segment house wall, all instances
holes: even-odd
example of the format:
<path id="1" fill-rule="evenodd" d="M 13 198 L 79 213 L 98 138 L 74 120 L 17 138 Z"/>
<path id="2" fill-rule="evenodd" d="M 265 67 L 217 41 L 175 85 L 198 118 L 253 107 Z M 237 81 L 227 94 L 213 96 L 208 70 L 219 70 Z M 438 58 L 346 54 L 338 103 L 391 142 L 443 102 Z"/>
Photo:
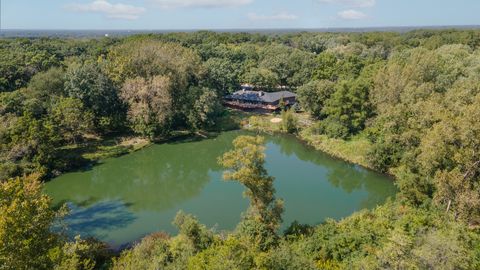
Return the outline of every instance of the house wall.
<path id="1" fill-rule="evenodd" d="M 284 101 L 285 103 L 292 104 L 296 103 L 296 98 L 294 97 L 290 97 L 292 98 L 285 98 Z M 272 105 L 279 105 L 280 101 L 275 101 L 277 102 L 269 103 Z"/>

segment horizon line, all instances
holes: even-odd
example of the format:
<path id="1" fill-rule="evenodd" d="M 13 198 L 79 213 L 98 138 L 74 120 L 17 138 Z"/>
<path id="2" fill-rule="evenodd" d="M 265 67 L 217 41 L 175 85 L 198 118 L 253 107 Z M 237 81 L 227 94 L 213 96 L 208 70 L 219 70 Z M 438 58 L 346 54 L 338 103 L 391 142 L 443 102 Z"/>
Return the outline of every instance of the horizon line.
<path id="1" fill-rule="evenodd" d="M 480 28 L 480 24 L 467 25 L 461 24 L 453 24 L 449 25 L 420 25 L 384 26 L 369 26 L 361 27 L 357 26 L 341 27 L 268 27 L 246 28 L 169 28 L 171 29 L 163 28 L 110 28 L 112 29 L 104 28 L 41 28 L 2 28 L 0 31 L 181 31 L 228 31 L 251 30 L 311 30 L 334 29 L 384 29 L 407 28 L 476 28 Z"/>

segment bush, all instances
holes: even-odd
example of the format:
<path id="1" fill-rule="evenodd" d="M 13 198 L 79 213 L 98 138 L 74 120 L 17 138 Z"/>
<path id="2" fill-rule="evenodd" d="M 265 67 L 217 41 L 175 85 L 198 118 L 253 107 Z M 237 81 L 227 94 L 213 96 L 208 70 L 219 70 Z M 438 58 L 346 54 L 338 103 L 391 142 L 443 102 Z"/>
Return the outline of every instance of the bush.
<path id="1" fill-rule="evenodd" d="M 313 229 L 314 228 L 310 225 L 306 224 L 302 224 L 295 220 L 290 225 L 284 232 L 284 236 L 288 236 L 297 237 L 301 235 L 308 235 L 312 233 Z"/>
<path id="2" fill-rule="evenodd" d="M 66 242 L 63 247 L 52 250 L 49 254 L 55 263 L 55 270 L 68 270 L 73 269 L 82 270 L 101 269 L 107 267 L 112 256 L 112 251 L 108 249 L 106 244 L 94 239 L 90 239 L 82 240 L 78 235 L 73 242 Z"/>
<path id="3" fill-rule="evenodd" d="M 248 243 L 230 235 L 226 240 L 214 245 L 199 253 L 194 257 L 190 258 L 188 265 L 188 269 L 194 270 L 207 269 L 227 270 L 234 269 L 255 269 L 255 252 L 246 245 Z"/>
<path id="4" fill-rule="evenodd" d="M 318 123 L 316 130 L 320 134 L 324 134 L 331 138 L 336 138 L 345 139 L 349 137 L 350 136 L 349 129 L 339 121 L 331 118 L 328 118 Z"/>
<path id="5" fill-rule="evenodd" d="M 271 250 L 268 254 L 266 259 L 262 263 L 259 268 L 262 269 L 275 269 L 282 270 L 293 269 L 297 269 L 310 270 L 317 269 L 312 261 L 299 251 L 294 249 L 292 244 L 291 246 L 288 242 L 283 242 L 278 248 Z"/>
<path id="6" fill-rule="evenodd" d="M 32 175 L 27 177 L 11 179 L 0 184 L 0 269 L 51 269 L 52 262 L 49 256 L 49 251 L 56 247 L 58 241 L 57 236 L 51 230 L 53 224 L 55 219 L 59 214 L 50 208 L 51 199 L 43 193 L 43 187 L 38 179 L 38 175 Z"/>
<path id="7" fill-rule="evenodd" d="M 207 229 L 205 225 L 199 223 L 199 221 L 192 215 L 183 213 L 182 211 L 177 213 L 173 223 L 179 230 L 179 234 L 187 237 L 191 242 L 194 246 L 195 250 L 200 251 L 210 246 L 213 242 L 213 233 Z"/>
<path id="8" fill-rule="evenodd" d="M 383 140 L 378 140 L 373 146 L 372 150 L 368 153 L 369 161 L 375 169 L 381 172 L 387 172 L 389 168 L 394 167 L 398 164 L 401 158 L 402 154 L 402 147 L 399 143 L 393 142 L 386 142 Z"/>
<path id="9" fill-rule="evenodd" d="M 295 133 L 297 130 L 297 126 L 298 120 L 294 114 L 292 110 L 286 110 L 288 111 L 283 111 L 281 117 L 282 115 L 282 130 L 283 130 L 289 133 Z"/>
<path id="10" fill-rule="evenodd" d="M 112 270 L 147 269 L 162 269 L 169 263 L 172 256 L 168 239 L 168 236 L 158 233 L 157 234 L 153 234 L 146 237 L 132 249 L 126 250 L 118 258 L 114 259 Z"/>
<path id="11" fill-rule="evenodd" d="M 237 232 L 240 238 L 246 238 L 250 244 L 257 249 L 264 251 L 268 250 L 273 247 L 277 245 L 278 241 L 278 237 L 272 229 L 267 225 L 252 218 L 245 218 L 237 225 Z"/>

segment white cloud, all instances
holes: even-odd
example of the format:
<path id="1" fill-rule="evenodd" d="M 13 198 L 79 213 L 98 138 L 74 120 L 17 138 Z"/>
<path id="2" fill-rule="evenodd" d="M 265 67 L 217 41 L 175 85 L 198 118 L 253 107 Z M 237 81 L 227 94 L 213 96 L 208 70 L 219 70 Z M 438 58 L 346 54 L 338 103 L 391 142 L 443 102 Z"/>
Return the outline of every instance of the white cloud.
<path id="1" fill-rule="evenodd" d="M 264 15 L 255 13 L 251 13 L 247 14 L 247 17 L 250 19 L 248 20 L 257 21 L 268 21 L 291 20 L 295 20 L 299 17 L 293 14 L 290 14 L 286 12 L 279 12 L 281 13 L 277 13 L 270 15 Z"/>
<path id="2" fill-rule="evenodd" d="M 347 10 L 341 11 L 337 14 L 339 18 L 346 20 L 356 20 L 363 19 L 367 18 L 367 15 L 364 13 L 356 10 L 350 9 L 351 10 Z"/>
<path id="3" fill-rule="evenodd" d="M 253 2 L 253 0 L 149 0 L 162 8 L 168 9 L 173 8 L 220 8 L 240 6 L 247 5 Z"/>
<path id="4" fill-rule="evenodd" d="M 99 13 L 103 14 L 108 18 L 133 20 L 138 19 L 140 15 L 146 11 L 146 8 L 140 7 L 120 3 L 114 4 L 109 2 L 105 0 L 96 0 L 92 2 L 87 4 L 71 4 L 67 6 L 67 9 L 77 12 L 88 12 Z"/>
<path id="5" fill-rule="evenodd" d="M 371 7 L 375 6 L 376 2 L 376 0 L 317 0 L 322 3 L 334 4 L 338 4 L 350 7 Z"/>

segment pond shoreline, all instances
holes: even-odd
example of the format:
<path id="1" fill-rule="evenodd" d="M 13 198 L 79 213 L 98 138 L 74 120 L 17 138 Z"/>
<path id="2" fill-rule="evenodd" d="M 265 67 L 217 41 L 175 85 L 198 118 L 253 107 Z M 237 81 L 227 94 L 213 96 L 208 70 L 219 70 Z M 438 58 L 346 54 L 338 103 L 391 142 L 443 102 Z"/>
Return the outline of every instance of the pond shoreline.
<path id="1" fill-rule="evenodd" d="M 65 220 L 66 224 L 70 224 L 70 235 L 80 235 L 97 238 L 109 244 L 112 248 L 121 249 L 152 232 L 161 231 L 174 235 L 177 231 L 171 224 L 175 213 L 182 210 L 198 217 L 202 224 L 218 230 L 233 230 L 238 223 L 242 213 L 248 207 L 248 203 L 242 195 L 243 187 L 234 182 L 223 181 L 221 175 L 223 170 L 217 163 L 218 157 L 232 147 L 232 141 L 240 135 L 255 135 L 255 131 L 240 129 L 228 132 L 214 132 L 185 136 L 159 144 L 152 144 L 142 150 L 117 158 L 106 159 L 100 166 L 94 166 L 86 170 L 62 175 L 46 184 L 45 191 L 52 199 L 52 205 L 58 205 L 65 202 L 70 202 L 71 213 Z M 296 221 L 313 225 L 322 222 L 327 218 L 341 219 L 360 209 L 371 209 L 396 192 L 391 179 L 356 165 L 351 164 L 315 149 L 293 135 L 260 133 L 266 138 L 266 169 L 275 179 L 277 195 L 285 201 L 284 226 Z M 336 207 L 328 207 L 329 203 Z"/>
<path id="2" fill-rule="evenodd" d="M 299 134 L 291 134 L 284 132 L 275 131 L 275 132 L 267 133 L 272 135 L 291 136 L 293 137 L 301 143 L 306 147 L 310 148 L 313 150 L 323 153 L 327 155 L 331 158 L 340 161 L 353 165 L 358 166 L 368 171 L 383 175 L 389 178 L 393 181 L 395 181 L 395 175 L 388 173 L 381 172 L 375 169 L 371 166 L 369 166 L 359 163 L 340 155 L 337 155 L 327 150 L 322 148 L 317 145 L 312 141 L 304 137 Z M 249 129 L 245 129 L 251 131 L 256 131 Z M 266 131 L 258 131 L 263 133 Z"/>
<path id="3" fill-rule="evenodd" d="M 342 148 L 349 148 L 348 144 L 362 144 L 363 147 L 358 147 L 352 146 L 355 150 L 369 147 L 366 143 L 353 140 L 347 141 L 339 139 L 332 139 L 328 138 L 324 135 L 319 135 L 313 134 L 311 123 L 304 120 L 298 132 L 291 134 L 281 130 L 281 122 L 273 122 L 270 120 L 278 117 L 271 114 L 258 114 L 235 111 L 230 113 L 234 117 L 229 116 L 229 127 L 225 129 L 220 128 L 211 130 L 202 130 L 195 132 L 178 130 L 172 133 L 169 137 L 150 140 L 137 136 L 128 136 L 122 135 L 98 140 L 93 143 L 101 145 L 111 142 L 115 142 L 114 144 L 103 148 L 100 146 L 94 151 L 81 154 L 84 161 L 81 165 L 77 166 L 74 165 L 62 171 L 58 171 L 52 176 L 47 178 L 48 181 L 63 174 L 82 170 L 101 163 L 105 159 L 118 157 L 132 153 L 152 145 L 173 142 L 181 140 L 200 140 L 215 137 L 224 131 L 242 130 L 272 134 L 291 135 L 305 145 L 339 160 L 356 165 L 373 172 L 387 176 L 395 181 L 396 177 L 393 173 L 381 172 L 375 169 L 366 159 L 365 153 L 361 153 L 355 156 L 347 151 L 342 151 Z M 78 147 L 79 149 L 91 147 L 91 142 L 87 142 L 82 146 Z M 305 117 L 305 114 L 297 114 L 297 117 Z M 251 123 L 256 121 L 256 125 Z M 78 148 L 72 151 L 78 151 Z"/>
<path id="4" fill-rule="evenodd" d="M 257 132 L 262 132 L 270 134 L 288 134 L 294 137 L 306 145 L 316 150 L 326 154 L 336 159 L 359 166 L 370 171 L 387 176 L 395 181 L 396 177 L 393 173 L 387 172 L 382 172 L 375 169 L 372 165 L 368 163 L 366 155 L 368 151 L 369 146 L 365 139 L 360 139 L 347 141 L 340 139 L 333 139 L 329 138 L 325 135 L 317 135 L 313 134 L 311 123 L 301 125 L 299 131 L 293 134 L 287 133 L 281 129 L 281 122 L 272 122 L 271 119 L 277 118 L 277 116 L 268 114 L 254 115 L 247 119 L 248 123 L 244 124 L 240 129 Z M 342 151 L 341 148 L 355 148 L 356 144 L 362 145 L 362 149 L 367 148 L 359 156 L 353 156 L 350 152 L 352 151 Z M 295 114 L 299 117 L 306 116 L 303 114 Z M 354 144 L 354 146 L 348 146 L 348 144 Z M 250 122 L 256 122 L 253 124 Z"/>
<path id="5" fill-rule="evenodd" d="M 190 138 L 199 138 L 203 137 L 198 134 L 185 131 L 177 131 L 167 138 L 158 138 L 151 140 L 139 136 L 123 135 L 112 136 L 103 138 L 93 137 L 86 138 L 83 142 L 77 144 L 64 146 L 58 149 L 66 153 L 62 156 L 66 158 L 66 164 L 63 168 L 54 170 L 52 173 L 48 174 L 44 177 L 44 181 L 47 182 L 64 174 L 81 171 L 102 163 L 106 159 L 119 157 L 130 154 L 155 144 L 159 144 L 183 140 Z"/>

